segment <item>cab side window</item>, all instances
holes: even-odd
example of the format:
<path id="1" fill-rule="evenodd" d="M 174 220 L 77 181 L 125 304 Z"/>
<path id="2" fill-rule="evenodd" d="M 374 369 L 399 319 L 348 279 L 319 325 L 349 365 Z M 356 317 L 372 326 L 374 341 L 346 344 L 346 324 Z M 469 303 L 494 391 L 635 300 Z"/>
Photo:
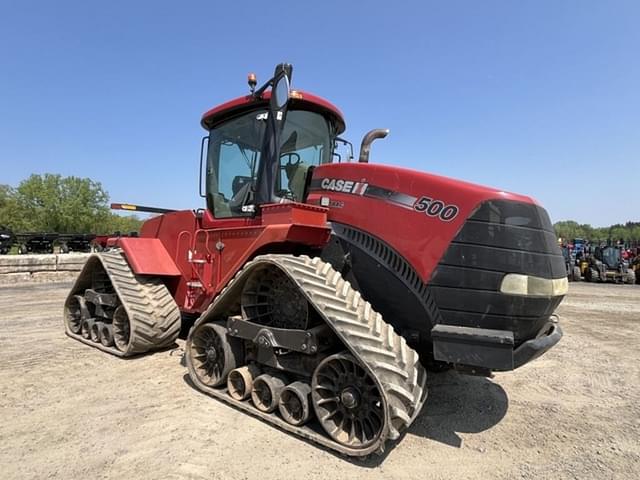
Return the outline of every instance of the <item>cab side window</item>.
<path id="1" fill-rule="evenodd" d="M 286 122 L 282 135 L 279 184 L 276 189 L 277 196 L 300 202 L 304 201 L 304 190 L 308 173 L 310 167 L 329 162 L 331 152 L 329 122 L 320 115 L 312 112 L 292 110 L 288 112 Z"/>
<path id="2" fill-rule="evenodd" d="M 216 218 L 225 218 L 251 215 L 251 212 L 242 209 L 252 193 L 250 188 L 256 177 L 264 128 L 264 121 L 260 119 L 260 111 L 250 113 L 237 118 L 217 128 L 210 130 L 207 169 L 207 200 L 208 206 Z"/>

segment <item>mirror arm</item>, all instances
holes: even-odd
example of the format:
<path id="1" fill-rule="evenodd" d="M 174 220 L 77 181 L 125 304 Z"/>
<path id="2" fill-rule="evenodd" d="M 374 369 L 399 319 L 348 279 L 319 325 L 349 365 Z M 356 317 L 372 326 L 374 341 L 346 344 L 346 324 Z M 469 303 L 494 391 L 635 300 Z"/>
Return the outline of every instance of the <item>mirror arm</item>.
<path id="1" fill-rule="evenodd" d="M 251 96 L 255 99 L 260 99 L 265 91 L 266 91 L 266 89 L 274 85 L 274 82 L 275 78 L 272 78 L 257 90 L 251 93 Z"/>
<path id="2" fill-rule="evenodd" d="M 281 77 L 286 75 L 290 80 L 292 75 L 292 66 L 289 64 L 284 64 L 284 63 L 275 68 L 278 70 L 278 67 L 281 67 L 279 72 L 277 73 L 269 80 L 257 90 L 252 93 L 251 96 L 256 99 L 261 98 L 266 89 L 270 87 L 273 88 Z"/>

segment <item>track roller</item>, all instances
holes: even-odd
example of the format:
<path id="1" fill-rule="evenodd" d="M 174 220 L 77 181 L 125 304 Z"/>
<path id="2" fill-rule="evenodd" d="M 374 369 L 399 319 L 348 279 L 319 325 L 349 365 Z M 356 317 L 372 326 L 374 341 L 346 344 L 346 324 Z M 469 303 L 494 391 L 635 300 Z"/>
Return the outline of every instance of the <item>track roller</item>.
<path id="1" fill-rule="evenodd" d="M 113 328 L 112 324 L 107 323 L 103 323 L 100 332 L 100 341 L 105 347 L 110 347 L 114 345 Z"/>
<path id="2" fill-rule="evenodd" d="M 260 375 L 260 368 L 256 365 L 253 364 L 232 370 L 229 374 L 227 380 L 227 387 L 229 395 L 234 399 L 241 401 L 247 399 L 251 395 L 254 379 Z"/>
<path id="3" fill-rule="evenodd" d="M 92 326 L 90 330 L 90 338 L 93 342 L 98 343 L 102 342 L 101 341 L 101 333 L 104 323 L 99 321 L 95 321 Z"/>
<path id="4" fill-rule="evenodd" d="M 95 322 L 93 318 L 87 318 L 82 321 L 81 328 L 81 337 L 88 340 L 91 339 L 91 331 L 93 328 Z"/>
<path id="5" fill-rule="evenodd" d="M 300 381 L 292 383 L 284 388 L 281 393 L 278 408 L 280 413 L 284 420 L 293 425 L 300 426 L 304 424 L 310 419 L 311 415 L 310 401 L 311 387 L 307 384 Z"/>
<path id="6" fill-rule="evenodd" d="M 262 374 L 255 379 L 253 383 L 253 388 L 251 392 L 251 396 L 253 403 L 257 409 L 263 412 L 270 413 L 276 410 L 278 406 L 280 395 L 286 384 L 286 379 L 282 376 L 278 375 Z"/>

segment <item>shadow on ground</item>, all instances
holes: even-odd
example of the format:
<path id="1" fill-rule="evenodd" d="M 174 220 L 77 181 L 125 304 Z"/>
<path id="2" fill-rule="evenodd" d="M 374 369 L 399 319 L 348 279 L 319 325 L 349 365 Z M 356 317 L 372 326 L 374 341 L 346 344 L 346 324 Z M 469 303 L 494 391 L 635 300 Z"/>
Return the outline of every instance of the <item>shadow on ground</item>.
<path id="1" fill-rule="evenodd" d="M 491 428 L 500 422 L 508 410 L 508 398 L 503 388 L 488 378 L 465 375 L 461 375 L 454 371 L 441 373 L 430 373 L 427 384 L 429 395 L 424 407 L 409 429 L 402 435 L 398 441 L 388 445 L 383 455 L 373 455 L 362 458 L 345 458 L 352 464 L 367 468 L 375 468 L 382 464 L 386 458 L 397 446 L 401 445 L 405 435 L 415 435 L 436 441 L 459 449 L 463 443 L 458 433 L 478 433 Z"/>
<path id="2" fill-rule="evenodd" d="M 387 444 L 385 452 L 381 455 L 371 455 L 362 458 L 345 456 L 313 443 L 313 445 L 355 465 L 367 468 L 374 468 L 382 464 L 391 451 L 398 446 L 406 435 L 415 435 L 430 439 L 459 449 L 463 443 L 458 433 L 478 433 L 497 425 L 506 414 L 508 407 L 508 398 L 503 388 L 488 378 L 463 375 L 450 371 L 444 373 L 430 374 L 428 382 L 429 395 L 424 407 L 409 429 L 401 437 L 399 441 Z M 186 373 L 183 378 L 185 383 L 192 389 L 199 391 Z"/>
<path id="3" fill-rule="evenodd" d="M 499 423 L 506 414 L 508 407 L 508 398 L 503 388 L 488 378 L 463 375 L 453 371 L 431 375 L 428 381 L 429 395 L 427 401 L 421 413 L 409 429 L 407 433 L 431 439 L 455 447 L 461 447 L 461 440 L 458 433 L 477 433 L 488 429 Z"/>

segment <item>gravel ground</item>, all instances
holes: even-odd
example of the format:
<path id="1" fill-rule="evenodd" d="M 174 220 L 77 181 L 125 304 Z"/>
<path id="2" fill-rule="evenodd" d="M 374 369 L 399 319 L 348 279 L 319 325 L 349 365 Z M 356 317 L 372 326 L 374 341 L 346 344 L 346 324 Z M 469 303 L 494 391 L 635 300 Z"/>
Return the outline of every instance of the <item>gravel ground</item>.
<path id="1" fill-rule="evenodd" d="M 425 408 L 403 439 L 383 456 L 351 461 L 298 439 L 197 392 L 187 383 L 186 368 L 181 365 L 183 340 L 176 349 L 129 360 L 117 359 L 64 336 L 60 310 L 69 284 L 0 287 L 0 462 L 2 479 L 61 478 L 67 479 L 108 478 L 216 479 L 279 478 L 331 479 L 336 478 L 617 478 L 640 478 L 640 286 L 575 283 L 558 311 L 566 335 L 560 344 L 541 358 L 513 373 L 499 374 L 492 379 L 464 376 L 454 373 L 432 374 L 429 380 L 430 395 Z"/>

